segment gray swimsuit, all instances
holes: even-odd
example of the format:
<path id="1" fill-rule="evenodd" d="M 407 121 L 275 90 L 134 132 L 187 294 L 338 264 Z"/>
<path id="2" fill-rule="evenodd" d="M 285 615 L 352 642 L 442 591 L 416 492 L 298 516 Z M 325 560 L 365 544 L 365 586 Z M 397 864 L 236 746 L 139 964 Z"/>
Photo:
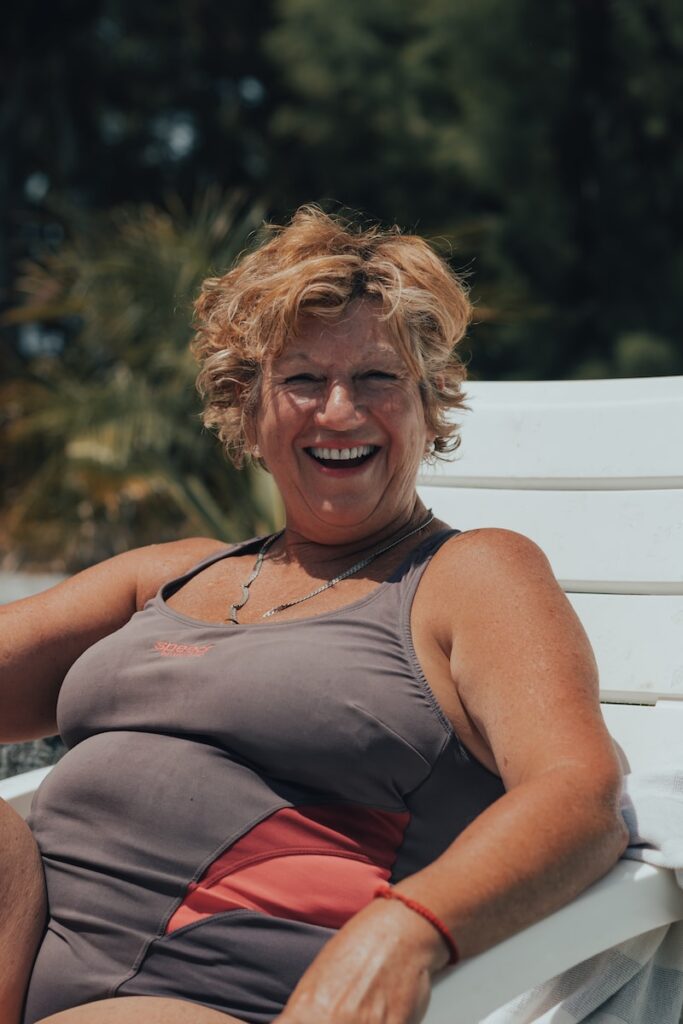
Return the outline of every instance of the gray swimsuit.
<path id="1" fill-rule="evenodd" d="M 30 820 L 44 860 L 51 917 L 29 987 L 24 1024 L 83 1003 L 114 996 L 151 995 L 183 998 L 257 1024 L 276 1018 L 301 974 L 335 930 L 370 900 L 380 880 L 398 881 L 432 862 L 474 817 L 503 793 L 502 783 L 463 748 L 432 694 L 415 655 L 410 632 L 410 609 L 419 580 L 432 554 L 455 530 L 433 535 L 416 548 L 390 579 L 350 606 L 305 619 L 240 626 L 202 623 L 171 610 L 164 600 L 213 561 L 259 548 L 259 539 L 218 553 L 166 586 L 122 628 L 88 649 L 67 674 L 59 699 L 58 725 L 69 750 L 36 794 Z"/>

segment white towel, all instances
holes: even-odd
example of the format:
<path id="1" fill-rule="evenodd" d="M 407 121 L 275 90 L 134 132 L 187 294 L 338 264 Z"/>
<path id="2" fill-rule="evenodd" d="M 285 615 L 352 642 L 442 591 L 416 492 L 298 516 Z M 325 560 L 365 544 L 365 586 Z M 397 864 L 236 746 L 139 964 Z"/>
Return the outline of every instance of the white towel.
<path id="1" fill-rule="evenodd" d="M 683 768 L 676 767 L 625 776 L 622 800 L 622 813 L 630 833 L 629 846 L 623 857 L 673 869 L 679 885 L 683 888 Z"/>
<path id="2" fill-rule="evenodd" d="M 579 964 L 548 982 L 521 995 L 485 1018 L 480 1024 L 614 1024 L 679 1024 L 683 1019 L 683 921 L 648 932 Z M 683 886 L 683 768 L 673 767 L 627 776 L 624 785 L 622 812 L 630 833 L 630 841 L 624 857 L 674 870 L 679 885 Z"/>

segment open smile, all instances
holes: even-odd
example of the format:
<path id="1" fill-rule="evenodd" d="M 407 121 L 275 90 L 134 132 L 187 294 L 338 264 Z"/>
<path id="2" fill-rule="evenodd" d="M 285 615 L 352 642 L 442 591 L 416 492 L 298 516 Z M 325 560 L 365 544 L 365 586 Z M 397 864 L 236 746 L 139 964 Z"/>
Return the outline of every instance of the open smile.
<path id="1" fill-rule="evenodd" d="M 355 468 L 369 461 L 379 450 L 379 446 L 364 444 L 350 447 L 338 448 L 332 448 L 320 446 L 305 448 L 306 453 L 320 465 L 326 468 L 339 470 Z"/>

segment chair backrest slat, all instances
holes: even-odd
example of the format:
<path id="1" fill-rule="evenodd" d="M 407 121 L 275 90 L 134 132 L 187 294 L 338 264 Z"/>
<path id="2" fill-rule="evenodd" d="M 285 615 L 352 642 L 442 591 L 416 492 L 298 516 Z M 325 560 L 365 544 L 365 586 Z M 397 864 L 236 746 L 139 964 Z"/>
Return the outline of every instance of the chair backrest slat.
<path id="1" fill-rule="evenodd" d="M 592 640 L 600 669 L 603 700 L 653 704 L 660 697 L 683 698 L 683 377 L 600 381 L 472 383 L 468 388 L 470 410 L 456 417 L 462 424 L 462 446 L 455 458 L 424 469 L 419 489 L 424 502 L 446 521 L 464 530 L 493 526 L 515 530 L 533 538 L 544 550 Z"/>
<path id="2" fill-rule="evenodd" d="M 582 594 L 569 594 L 569 598 L 590 638 L 599 667 L 602 696 L 604 700 L 641 703 L 653 703 L 661 697 L 683 699 L 683 596 L 653 596 Z"/>
<path id="3" fill-rule="evenodd" d="M 527 382 L 473 382 L 467 385 L 469 411 L 455 419 L 464 423 L 462 452 L 454 462 L 437 466 L 437 474 L 456 486 L 475 481 L 480 486 L 592 489 L 683 487 L 683 377 L 663 377 L 615 380 Z"/>
<path id="4" fill-rule="evenodd" d="M 433 486 L 425 472 L 421 492 L 423 500 L 444 520 L 461 529 L 500 527 L 511 529 L 532 537 L 545 551 L 559 580 L 571 592 L 683 594 L 683 557 L 675 557 L 676 550 L 683 555 L 683 490 L 616 491 L 500 489 Z"/>

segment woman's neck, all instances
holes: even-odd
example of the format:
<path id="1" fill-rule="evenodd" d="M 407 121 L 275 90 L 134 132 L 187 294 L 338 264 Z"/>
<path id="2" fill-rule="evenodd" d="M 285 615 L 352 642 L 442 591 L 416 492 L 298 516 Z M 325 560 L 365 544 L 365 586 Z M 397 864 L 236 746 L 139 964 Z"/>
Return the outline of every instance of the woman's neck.
<path id="1" fill-rule="evenodd" d="M 411 508 L 387 521 L 375 529 L 362 533 L 362 526 L 352 529 L 335 531 L 341 535 L 351 532 L 357 535 L 351 540 L 336 540 L 321 531 L 304 531 L 287 525 L 282 535 L 275 543 L 269 555 L 269 560 L 288 564 L 295 563 L 308 568 L 313 565 L 319 568 L 326 566 L 337 568 L 355 559 L 361 558 L 374 550 L 408 535 L 413 531 L 417 532 L 422 524 L 427 530 L 430 513 L 417 497 Z"/>

